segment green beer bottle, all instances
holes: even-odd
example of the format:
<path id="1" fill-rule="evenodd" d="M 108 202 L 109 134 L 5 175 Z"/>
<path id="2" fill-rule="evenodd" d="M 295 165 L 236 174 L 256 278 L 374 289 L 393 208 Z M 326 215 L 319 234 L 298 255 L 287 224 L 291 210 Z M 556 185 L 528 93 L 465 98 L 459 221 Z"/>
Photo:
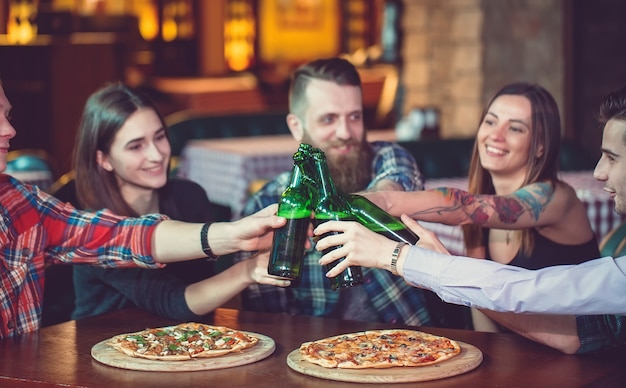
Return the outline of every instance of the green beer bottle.
<path id="1" fill-rule="evenodd" d="M 274 231 L 272 247 L 268 267 L 269 274 L 292 279 L 299 279 L 307 237 L 307 232 L 312 211 L 311 194 L 308 186 L 305 182 L 304 165 L 307 161 L 308 157 L 305 152 L 299 150 L 293 156 L 294 162 L 289 185 L 281 195 L 277 215 L 287 219 L 287 223 L 282 227 Z"/>
<path id="2" fill-rule="evenodd" d="M 352 194 L 348 198 L 351 210 L 356 217 L 358 221 L 369 229 L 385 236 L 390 239 L 400 242 L 405 242 L 414 246 L 420 238 L 409 229 L 397 218 L 389 214 L 366 198 L 360 195 Z"/>
<path id="3" fill-rule="evenodd" d="M 315 218 L 314 222 L 315 226 L 330 220 L 356 221 L 357 220 L 350 210 L 350 207 L 343 195 L 338 192 L 330 175 L 329 170 L 324 153 L 318 149 L 314 149 L 312 153 L 315 178 L 314 179 L 318 185 L 318 199 L 317 204 L 314 209 L 315 214 Z M 332 290 L 359 285 L 363 284 L 363 273 L 360 266 L 350 266 L 339 275 L 330 279 Z M 338 262 L 338 260 L 324 267 L 326 272 L 333 268 Z M 323 254 L 326 254 L 337 247 L 323 250 Z M 334 234 L 337 232 L 331 232 L 322 236 L 322 238 L 330 234 Z"/>

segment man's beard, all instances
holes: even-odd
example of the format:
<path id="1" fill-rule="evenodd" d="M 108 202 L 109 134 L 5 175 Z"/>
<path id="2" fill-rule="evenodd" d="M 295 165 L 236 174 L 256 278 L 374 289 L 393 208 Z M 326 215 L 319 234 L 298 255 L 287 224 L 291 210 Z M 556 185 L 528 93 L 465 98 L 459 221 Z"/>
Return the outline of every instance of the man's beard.
<path id="1" fill-rule="evenodd" d="M 364 140 L 361 141 L 336 142 L 331 145 L 334 145 L 346 143 L 357 146 L 354 151 L 349 154 L 343 155 L 333 155 L 327 154 L 327 161 L 330 173 L 336 187 L 341 191 L 345 193 L 352 193 L 364 190 L 372 179 L 371 172 L 372 168 L 373 152 L 369 143 Z M 309 139 L 305 136 L 303 142 L 311 144 Z"/>

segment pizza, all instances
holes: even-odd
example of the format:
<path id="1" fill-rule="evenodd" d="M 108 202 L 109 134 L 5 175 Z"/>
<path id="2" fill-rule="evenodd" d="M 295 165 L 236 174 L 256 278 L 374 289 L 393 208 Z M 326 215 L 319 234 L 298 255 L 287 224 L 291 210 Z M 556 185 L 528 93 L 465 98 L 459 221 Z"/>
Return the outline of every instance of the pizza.
<path id="1" fill-rule="evenodd" d="M 157 328 L 149 328 L 138 332 L 118 335 L 112 338 L 106 343 L 117 350 L 130 356 L 154 360 L 177 361 L 190 360 L 196 358 L 205 358 L 222 356 L 229 353 L 236 352 L 252 347 L 258 342 L 258 338 L 244 332 L 221 326 L 214 326 L 198 323 L 185 323 L 177 325 Z"/>
<path id="2" fill-rule="evenodd" d="M 302 344 L 299 350 L 302 358 L 308 362 L 327 368 L 334 368 L 357 369 L 425 366 L 442 362 L 458 355 L 461 349 L 458 343 L 448 338 L 413 330 L 394 329 L 375 330 L 339 335 Z"/>

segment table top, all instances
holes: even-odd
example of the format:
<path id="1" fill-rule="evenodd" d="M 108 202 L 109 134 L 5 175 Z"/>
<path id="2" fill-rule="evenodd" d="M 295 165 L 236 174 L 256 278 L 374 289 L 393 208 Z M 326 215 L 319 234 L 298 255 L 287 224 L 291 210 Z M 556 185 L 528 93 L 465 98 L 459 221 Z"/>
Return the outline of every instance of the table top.
<path id="1" fill-rule="evenodd" d="M 229 309 L 217 309 L 213 317 L 205 319 L 206 323 L 226 326 L 269 336 L 276 341 L 276 350 L 267 358 L 247 365 L 218 370 L 187 372 L 148 372 L 120 369 L 102 364 L 92 358 L 90 354 L 92 346 L 117 334 L 177 323 L 137 309 L 127 309 L 96 317 L 59 324 L 19 338 L 0 340 L 0 386 L 32 386 L 36 384 L 91 387 L 96 386 L 116 387 L 137 386 L 165 387 L 202 386 L 230 387 L 239 386 L 272 387 L 312 387 L 327 386 L 348 387 L 356 384 L 331 381 L 304 375 L 289 368 L 286 361 L 288 354 L 299 347 L 301 343 L 334 335 L 370 329 L 402 327 L 378 323 L 359 322 L 279 314 L 255 313 Z M 626 378 L 626 370 L 623 366 L 623 353 L 611 350 L 597 355 L 566 355 L 513 334 L 476 332 L 463 330 L 420 328 L 424 331 L 449 337 L 475 346 L 483 353 L 484 360 L 476 369 L 461 375 L 423 383 L 424 387 L 477 386 L 487 387 L 492 386 L 565 386 L 569 387 L 598 386 L 608 387 L 622 385 Z"/>

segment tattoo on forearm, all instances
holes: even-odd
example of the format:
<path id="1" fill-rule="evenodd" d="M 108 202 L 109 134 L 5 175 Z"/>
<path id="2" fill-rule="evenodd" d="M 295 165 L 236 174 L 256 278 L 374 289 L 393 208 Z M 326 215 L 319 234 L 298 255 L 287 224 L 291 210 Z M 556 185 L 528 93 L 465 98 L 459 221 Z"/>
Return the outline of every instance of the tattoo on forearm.
<path id="1" fill-rule="evenodd" d="M 514 194 L 523 204 L 534 217 L 536 221 L 539 217 L 540 213 L 544 210 L 546 205 L 551 201 L 553 192 L 554 191 L 553 186 L 549 183 L 538 183 L 519 190 Z"/>
<path id="2" fill-rule="evenodd" d="M 419 219 L 423 216 L 435 214 L 444 218 L 448 214 L 458 216 L 461 211 L 473 225 L 484 225 L 494 213 L 503 224 L 514 224 L 526 211 L 536 221 L 547 205 L 551 200 L 554 189 L 550 183 L 537 183 L 518 190 L 510 196 L 480 195 L 475 195 L 463 190 L 452 188 L 439 188 L 432 191 L 440 194 L 445 199 L 446 205 L 421 210 L 411 214 L 412 218 Z"/>

